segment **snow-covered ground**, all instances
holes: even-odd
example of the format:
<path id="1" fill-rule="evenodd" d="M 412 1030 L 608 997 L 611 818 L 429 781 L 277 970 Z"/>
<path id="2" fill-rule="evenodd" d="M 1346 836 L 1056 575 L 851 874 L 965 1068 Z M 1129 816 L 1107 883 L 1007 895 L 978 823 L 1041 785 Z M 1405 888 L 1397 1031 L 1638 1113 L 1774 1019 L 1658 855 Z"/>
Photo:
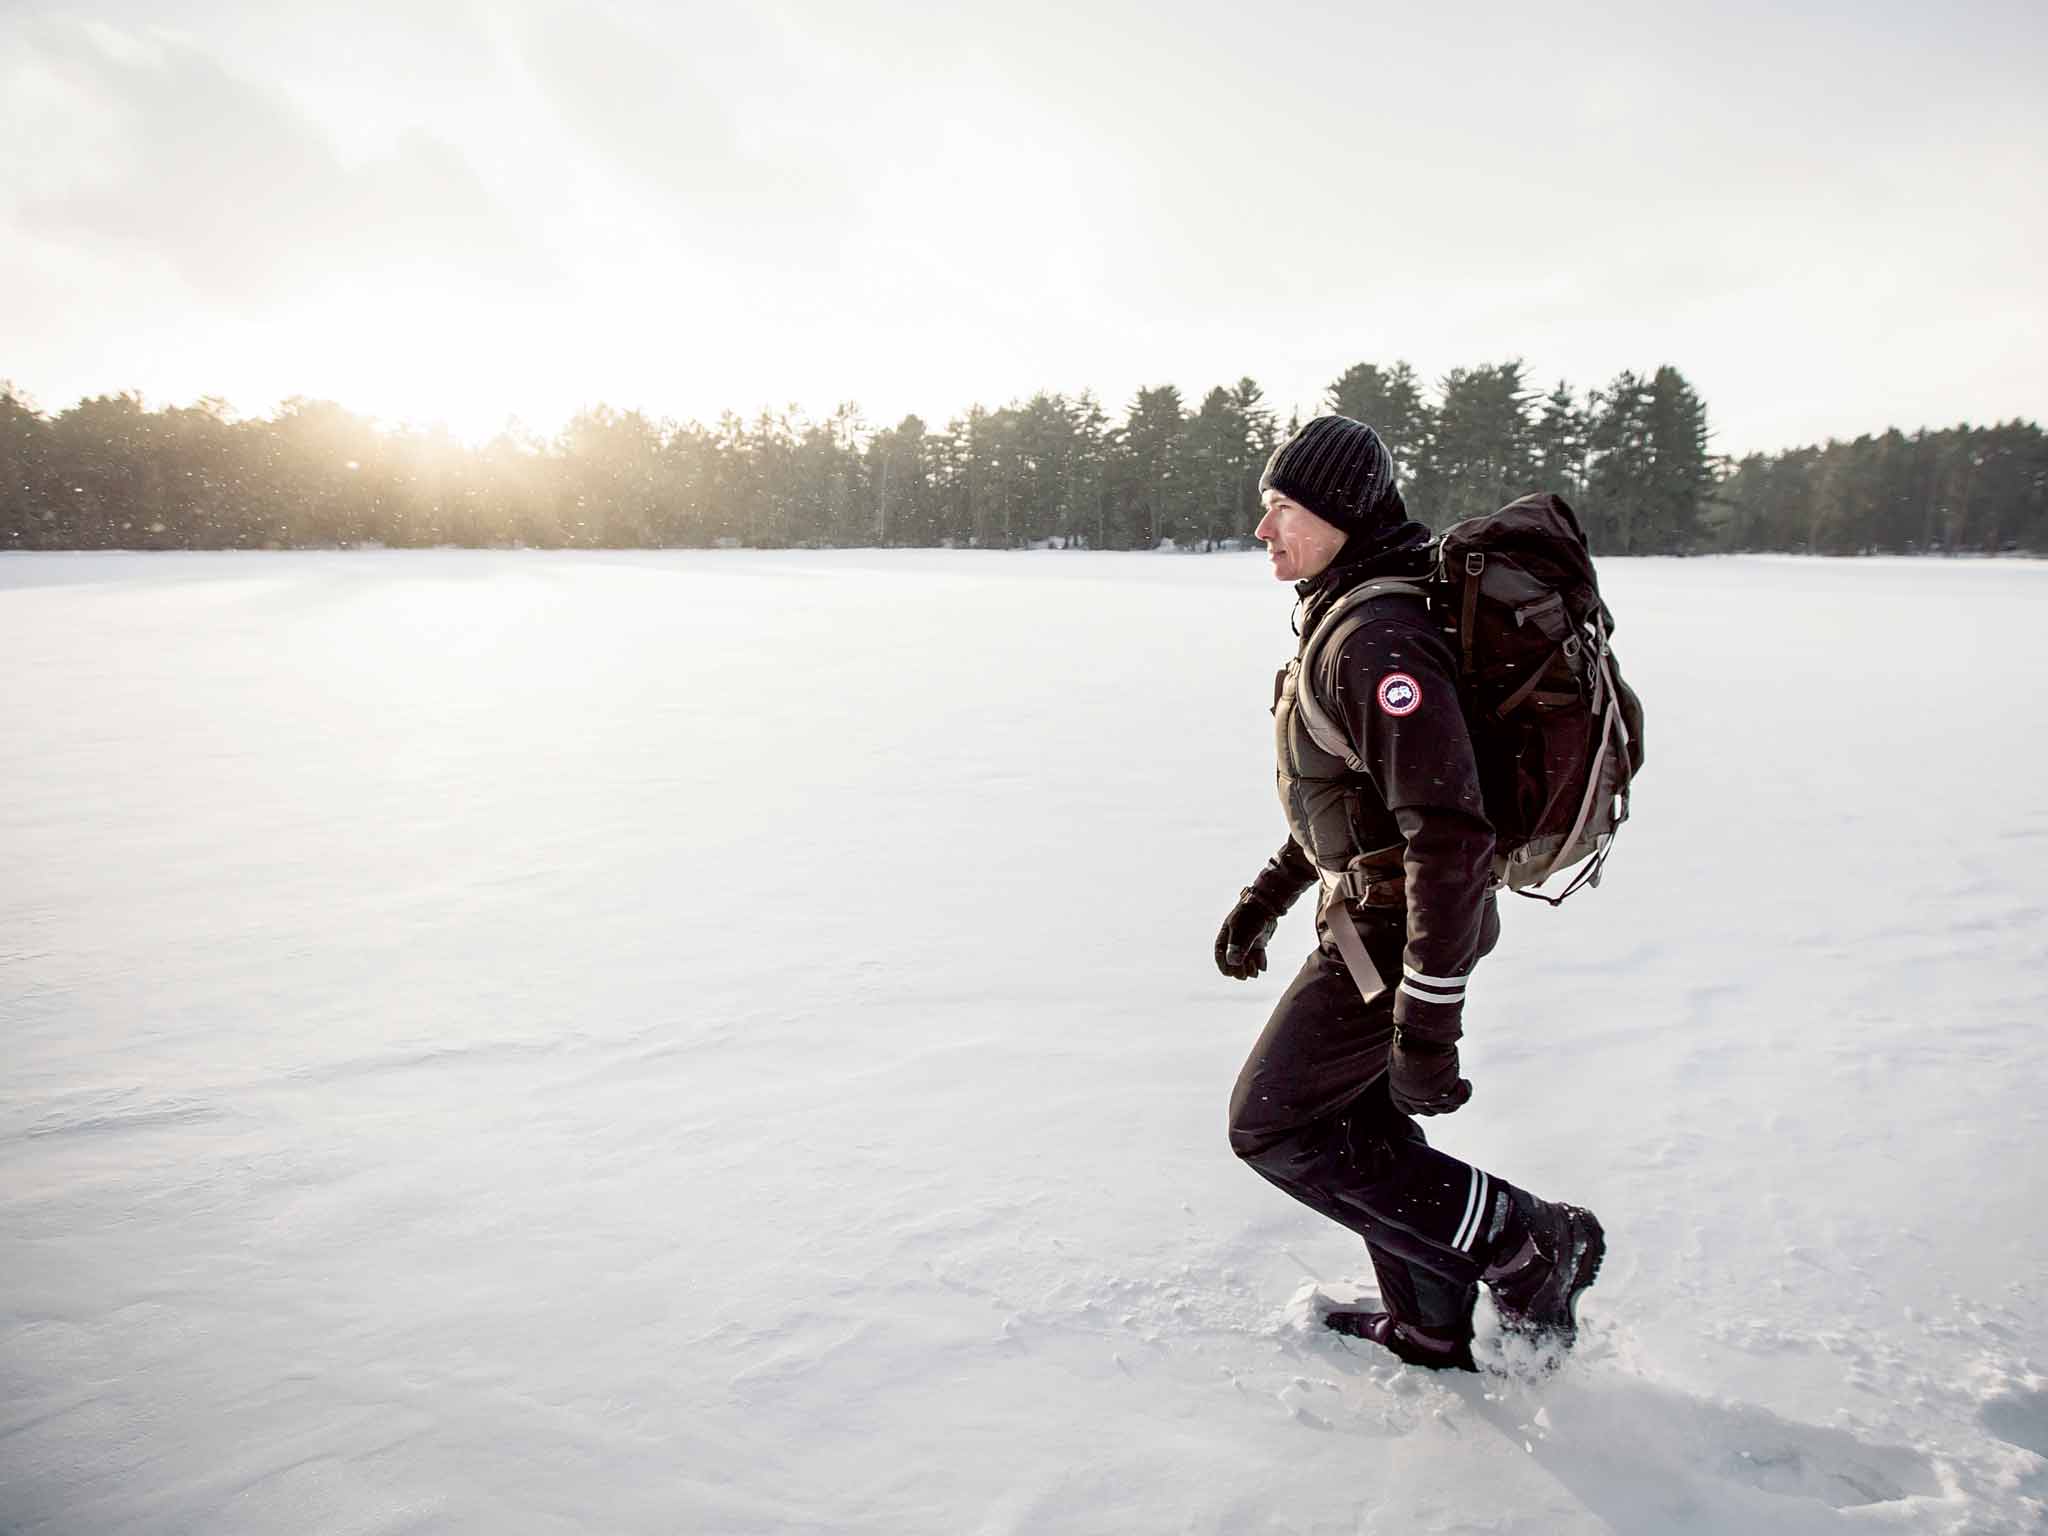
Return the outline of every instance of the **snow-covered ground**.
<path id="1" fill-rule="evenodd" d="M 444 553 L 0 557 L 0 1530 L 38 1532 L 1619 1532 L 2034 1531 L 2048 1519 L 2047 720 L 2041 653 L 2048 566 L 2011 562 L 1607 561 L 1620 653 L 1647 706 L 1650 766 L 1606 884 L 1559 912 L 1516 902 L 1467 1012 L 1472 1105 L 1430 1131 L 1461 1157 L 1602 1213 L 1612 1244 L 1579 1357 L 1550 1380 L 1431 1377 L 1305 1325 L 1312 1297 L 1368 1288 L 1363 1249 L 1234 1162 L 1222 1136 L 1228 1088 L 1309 933 L 1298 911 L 1260 983 L 1227 983 L 1209 960 L 1216 921 L 1280 836 L 1266 710 L 1290 605 L 1257 558 L 906 553 Z"/>

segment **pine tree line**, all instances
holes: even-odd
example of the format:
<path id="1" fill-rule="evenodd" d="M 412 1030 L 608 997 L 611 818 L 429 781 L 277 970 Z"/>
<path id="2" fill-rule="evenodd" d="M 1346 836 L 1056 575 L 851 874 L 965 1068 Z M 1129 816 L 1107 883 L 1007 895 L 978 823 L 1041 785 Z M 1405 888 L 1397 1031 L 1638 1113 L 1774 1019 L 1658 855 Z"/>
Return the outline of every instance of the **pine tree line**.
<path id="1" fill-rule="evenodd" d="M 332 403 L 292 399 L 269 418 L 236 421 L 220 401 L 149 411 L 135 395 L 95 396 L 51 417 L 0 385 L 0 549 L 511 545 L 546 547 L 897 546 L 1208 548 L 1250 533 L 1263 461 L 1288 430 L 1246 377 L 1189 405 L 1173 385 L 1140 390 L 1115 422 L 1092 394 L 1043 393 L 993 411 L 976 406 L 937 431 L 915 416 L 877 430 L 848 405 L 819 422 L 788 411 L 678 425 L 600 406 L 579 416 L 549 443 L 505 437 L 473 450 L 438 431 L 386 431 Z M 1437 528 L 1535 489 L 1556 489 L 1576 506 L 1597 552 L 1627 554 L 1744 550 L 2048 550 L 2048 453 L 2033 423 L 1883 436 L 1728 461 L 1711 456 L 1706 405 L 1676 368 L 1624 374 L 1582 397 L 1565 382 L 1543 394 L 1516 361 L 1452 370 L 1430 391 L 1407 364 L 1357 364 L 1332 382 L 1319 405 L 1378 425 L 1398 460 L 1412 513 Z"/>
<path id="2" fill-rule="evenodd" d="M 1795 549 L 1824 554 L 1939 552 L 2048 552 L 2048 445 L 2038 424 L 2017 419 L 1999 425 L 1876 435 L 1771 455 L 1755 454 L 1725 466 L 1708 513 L 1710 547 L 1743 550 Z"/>

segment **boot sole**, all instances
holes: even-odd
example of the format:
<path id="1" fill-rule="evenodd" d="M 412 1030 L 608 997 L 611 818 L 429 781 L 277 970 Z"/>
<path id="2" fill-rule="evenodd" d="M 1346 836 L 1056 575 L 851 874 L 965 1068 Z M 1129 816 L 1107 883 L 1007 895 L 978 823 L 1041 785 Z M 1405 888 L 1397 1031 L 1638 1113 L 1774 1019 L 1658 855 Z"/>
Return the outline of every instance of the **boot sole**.
<path id="1" fill-rule="evenodd" d="M 1595 1281 L 1604 1260 L 1605 1246 L 1604 1228 L 1587 1212 L 1587 1217 L 1591 1230 L 1590 1240 L 1581 1256 L 1566 1296 L 1565 1308 L 1569 1321 L 1566 1343 L 1575 1342 L 1578 1326 L 1577 1307 L 1583 1294 Z"/>

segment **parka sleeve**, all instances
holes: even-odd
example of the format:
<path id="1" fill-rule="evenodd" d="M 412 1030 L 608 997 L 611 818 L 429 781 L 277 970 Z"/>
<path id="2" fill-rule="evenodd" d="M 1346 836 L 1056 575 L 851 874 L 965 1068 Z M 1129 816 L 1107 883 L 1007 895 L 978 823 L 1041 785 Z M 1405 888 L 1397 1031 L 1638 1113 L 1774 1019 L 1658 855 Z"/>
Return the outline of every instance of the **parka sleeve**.
<path id="1" fill-rule="evenodd" d="M 1284 915 L 1307 889 L 1319 882 L 1315 867 L 1299 844 L 1290 837 L 1267 863 L 1246 889 L 1247 893 L 1255 896 L 1277 914 Z"/>
<path id="2" fill-rule="evenodd" d="M 1333 659 L 1328 693 L 1365 770 L 1374 781 L 1404 840 L 1407 932 L 1394 1009 L 1394 1026 L 1421 1038 L 1452 1042 L 1460 1037 L 1467 978 L 1492 939 L 1493 905 L 1489 887 L 1496 841 L 1484 810 L 1477 765 L 1455 682 L 1455 659 L 1443 637 L 1411 623 L 1373 622 L 1356 630 Z"/>

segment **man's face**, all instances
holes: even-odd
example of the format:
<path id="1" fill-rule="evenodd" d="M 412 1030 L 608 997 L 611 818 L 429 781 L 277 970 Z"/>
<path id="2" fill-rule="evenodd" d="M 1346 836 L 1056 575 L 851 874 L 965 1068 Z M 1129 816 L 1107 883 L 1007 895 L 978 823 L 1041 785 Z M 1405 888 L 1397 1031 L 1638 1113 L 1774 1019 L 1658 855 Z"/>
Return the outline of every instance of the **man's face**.
<path id="1" fill-rule="evenodd" d="M 1345 542 L 1346 533 L 1276 490 L 1268 490 L 1263 496 L 1264 513 L 1254 535 L 1266 543 L 1275 579 L 1294 583 L 1311 578 L 1328 567 Z"/>

